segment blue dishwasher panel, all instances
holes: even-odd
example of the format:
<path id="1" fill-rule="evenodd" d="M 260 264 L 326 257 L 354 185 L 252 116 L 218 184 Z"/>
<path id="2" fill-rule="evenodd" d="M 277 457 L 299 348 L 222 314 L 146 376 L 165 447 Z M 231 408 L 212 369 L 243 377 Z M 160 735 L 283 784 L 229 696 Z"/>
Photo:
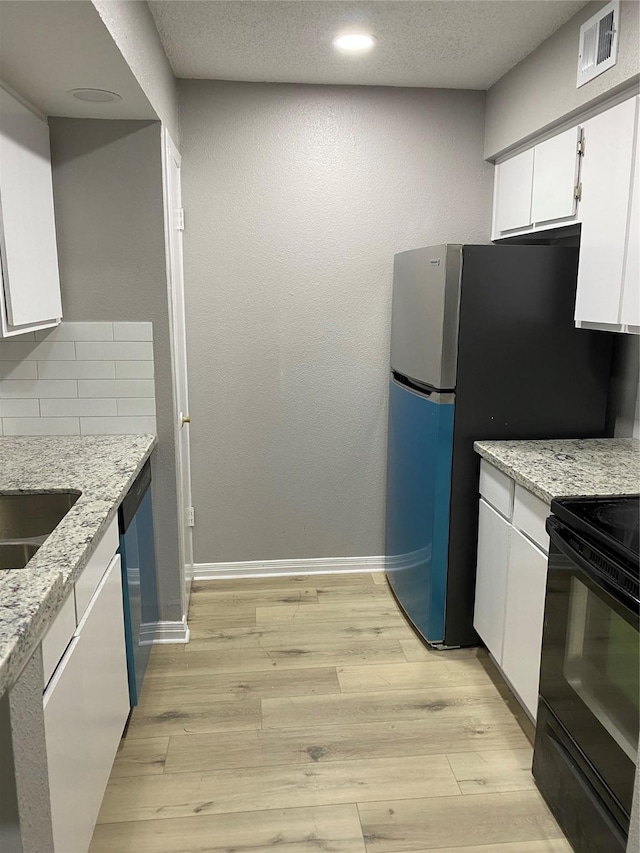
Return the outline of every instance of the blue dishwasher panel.
<path id="1" fill-rule="evenodd" d="M 386 516 L 386 544 L 387 578 L 405 613 L 422 636 L 431 643 L 437 644 L 443 641 L 444 624 L 454 407 L 453 402 L 438 402 L 438 394 L 427 396 L 409 389 L 392 380 L 390 384 Z"/>
<path id="2" fill-rule="evenodd" d="M 150 642 L 141 642 L 141 627 L 147 624 L 154 624 L 158 618 L 158 612 L 151 490 L 147 488 L 126 530 L 120 533 L 120 548 L 123 578 L 123 600 L 125 619 L 125 634 L 131 707 L 137 705 L 151 649 Z"/>

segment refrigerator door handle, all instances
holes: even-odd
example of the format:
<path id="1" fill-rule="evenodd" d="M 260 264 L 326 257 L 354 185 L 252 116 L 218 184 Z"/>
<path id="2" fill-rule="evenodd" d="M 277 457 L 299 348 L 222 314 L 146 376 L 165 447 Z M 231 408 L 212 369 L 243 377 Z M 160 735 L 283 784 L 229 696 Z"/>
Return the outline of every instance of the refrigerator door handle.
<path id="1" fill-rule="evenodd" d="M 450 403 L 454 401 L 455 397 L 455 389 L 437 389 L 430 385 L 416 381 L 411 378 L 392 370 L 392 380 L 398 385 L 405 389 L 416 393 L 427 398 L 432 402 L 437 403 Z"/>

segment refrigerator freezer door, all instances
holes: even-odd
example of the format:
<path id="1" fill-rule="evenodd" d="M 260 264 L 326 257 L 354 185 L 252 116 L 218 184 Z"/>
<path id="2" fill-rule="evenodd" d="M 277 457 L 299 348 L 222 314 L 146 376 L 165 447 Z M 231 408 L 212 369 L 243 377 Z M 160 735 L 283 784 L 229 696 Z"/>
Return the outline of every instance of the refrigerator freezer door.
<path id="1" fill-rule="evenodd" d="M 409 619 L 424 638 L 431 643 L 438 644 L 443 642 L 444 628 L 451 463 L 452 452 L 454 403 L 452 394 L 420 395 L 392 379 L 390 389 L 387 488 L 386 543 L 387 578 L 398 600 Z"/>
<path id="2" fill-rule="evenodd" d="M 417 382 L 438 389 L 454 389 L 456 381 L 457 342 L 462 250 L 461 245 L 444 245 L 407 251 L 396 255 L 394 261 L 391 344 L 391 369 Z"/>

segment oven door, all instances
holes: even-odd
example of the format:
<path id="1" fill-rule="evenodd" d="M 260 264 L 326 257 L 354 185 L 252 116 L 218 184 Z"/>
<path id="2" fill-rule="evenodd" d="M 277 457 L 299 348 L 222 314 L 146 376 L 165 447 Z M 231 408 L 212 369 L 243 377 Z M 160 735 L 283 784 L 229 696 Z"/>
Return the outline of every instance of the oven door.
<path id="1" fill-rule="evenodd" d="M 618 802 L 627 819 L 631 810 L 639 729 L 639 623 L 637 589 L 630 590 L 618 564 L 591 542 L 552 517 L 546 522 L 551 542 L 550 546 L 541 666 L 540 695 Z"/>

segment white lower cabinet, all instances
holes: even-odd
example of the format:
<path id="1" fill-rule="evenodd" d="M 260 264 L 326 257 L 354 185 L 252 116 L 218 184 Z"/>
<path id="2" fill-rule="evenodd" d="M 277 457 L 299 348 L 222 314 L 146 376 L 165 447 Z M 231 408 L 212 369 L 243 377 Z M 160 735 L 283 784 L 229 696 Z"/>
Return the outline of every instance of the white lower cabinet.
<path id="1" fill-rule="evenodd" d="M 548 538 L 544 523 L 550 512 L 550 506 L 483 460 L 481 468 L 474 626 L 504 676 L 531 717 L 536 720 L 537 711 L 540 663 L 546 586 Z M 499 478 L 510 481 L 498 493 L 493 485 Z"/>
<path id="2" fill-rule="evenodd" d="M 507 590 L 507 569 L 509 550 L 510 523 L 481 498 L 479 508 L 478 543 L 474 627 L 498 663 L 502 662 L 506 594 Z"/>
<path id="3" fill-rule="evenodd" d="M 93 830 L 120 740 L 129 712 L 129 700 L 123 614 L 120 557 L 115 556 L 78 628 L 84 645 L 86 666 L 83 675 L 83 690 L 85 721 L 84 729 L 87 737 L 85 782 L 87 789 L 88 816 Z"/>
<path id="4" fill-rule="evenodd" d="M 87 665 L 83 660 L 83 643 L 81 637 L 74 637 L 44 695 L 44 718 L 54 846 L 56 853 L 87 850 L 91 839 L 92 827 L 89 820 L 86 782 L 82 770 L 86 765 L 86 751 L 87 737 L 83 698 L 83 675 Z"/>
<path id="5" fill-rule="evenodd" d="M 55 853 L 87 853 L 94 827 L 113 762 L 129 711 L 129 704 L 122 601 L 120 557 L 115 555 L 101 581 L 44 695 L 44 716 L 54 844 Z"/>
<path id="6" fill-rule="evenodd" d="M 533 718 L 537 716 L 539 676 L 547 573 L 547 556 L 519 531 L 512 528 L 507 573 L 507 585 L 505 609 L 503 651 L 501 665 L 506 677 Z"/>

